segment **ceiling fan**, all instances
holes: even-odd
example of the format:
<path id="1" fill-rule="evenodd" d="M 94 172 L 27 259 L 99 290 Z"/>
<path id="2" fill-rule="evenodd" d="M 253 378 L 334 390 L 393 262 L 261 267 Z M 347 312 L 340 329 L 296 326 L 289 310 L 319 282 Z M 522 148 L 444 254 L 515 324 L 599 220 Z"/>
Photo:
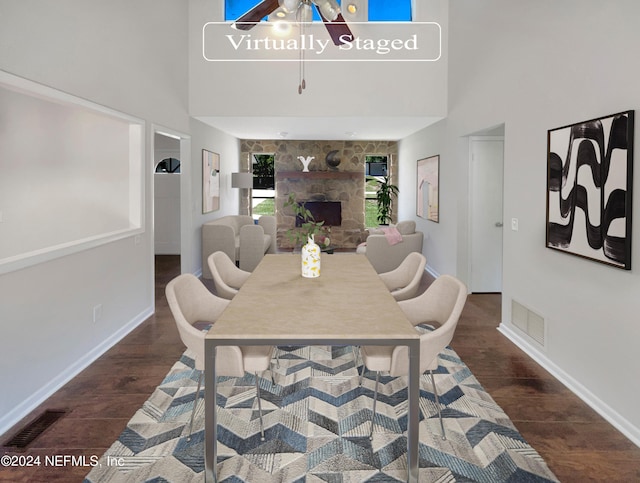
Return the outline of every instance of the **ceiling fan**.
<path id="1" fill-rule="evenodd" d="M 310 22 L 312 18 L 312 5 L 316 8 L 334 44 L 338 46 L 351 41 L 353 36 L 341 13 L 340 7 L 335 0 L 263 0 L 235 21 L 234 27 L 241 30 L 248 30 L 253 27 L 265 17 L 280 9 L 286 14 L 294 13 L 296 19 L 300 22 Z"/>

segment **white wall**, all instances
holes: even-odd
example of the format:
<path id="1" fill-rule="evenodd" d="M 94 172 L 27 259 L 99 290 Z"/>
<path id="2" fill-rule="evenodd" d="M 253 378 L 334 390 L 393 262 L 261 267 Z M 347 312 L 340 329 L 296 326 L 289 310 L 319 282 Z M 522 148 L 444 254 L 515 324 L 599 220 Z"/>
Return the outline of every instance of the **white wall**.
<path id="1" fill-rule="evenodd" d="M 0 210 L 3 216 L 0 225 L 0 263 L 8 259 L 19 260 L 60 247 L 140 227 L 141 191 L 140 173 L 143 161 L 142 143 L 144 134 L 141 124 L 136 121 L 133 129 L 129 119 L 115 117 L 98 106 L 28 82 L 21 78 L 0 72 L 0 84 L 6 81 L 6 87 L 0 86 L 1 121 L 3 126 L 0 134 Z"/>
<path id="2" fill-rule="evenodd" d="M 187 98 L 187 32 L 187 12 L 183 3 L 167 0 L 111 1 L 62 0 L 55 2 L 40 0 L 0 0 L 0 69 L 145 120 L 148 132 L 151 121 L 183 131 L 188 131 Z M 0 276 L 0 386 L 0 434 L 5 431 L 32 408 L 153 311 L 153 239 L 151 231 L 152 207 L 152 157 L 147 146 L 148 168 L 145 173 L 145 231 L 138 239 L 131 237 Z M 98 323 L 93 323 L 93 308 L 102 304 L 102 314 Z M 46 146 L 42 145 L 42 156 L 47 156 Z"/>
<path id="3" fill-rule="evenodd" d="M 191 241 L 190 251 L 192 255 L 188 271 L 198 274 L 202 272 L 201 251 L 201 228 L 202 224 L 227 215 L 239 214 L 239 190 L 231 187 L 231 173 L 239 171 L 240 161 L 240 141 L 234 137 L 212 128 L 197 120 L 191 118 L 190 131 L 193 137 L 191 149 L 191 171 L 183 174 L 188 176 L 191 184 L 191 201 L 190 205 L 192 222 L 189 237 Z M 202 213 L 202 149 L 214 152 L 220 155 L 220 209 L 206 214 Z"/>
<path id="4" fill-rule="evenodd" d="M 399 186 L 401 194 L 399 198 L 399 220 L 411 219 L 416 221 L 416 229 L 424 233 L 423 252 L 427 258 L 427 270 L 435 276 L 447 273 L 456 274 L 457 205 L 459 177 L 457 175 L 457 165 L 452 162 L 445 141 L 447 121 L 443 120 L 426 129 L 404 139 L 399 142 Z M 417 184 L 417 161 L 435 155 L 440 155 L 439 223 L 416 216 Z"/>
<path id="5" fill-rule="evenodd" d="M 442 154 L 441 208 L 456 216 L 457 236 L 443 225 L 435 229 L 446 231 L 442 239 L 431 230 L 434 254 L 426 253 L 430 263 L 445 270 L 453 269 L 463 278 L 467 277 L 468 148 L 467 135 L 505 122 L 505 158 L 504 219 L 519 218 L 519 231 L 504 230 L 504 255 L 503 330 L 633 440 L 640 445 L 640 415 L 636 409 L 639 396 L 640 357 L 636 348 L 640 337 L 640 281 L 638 259 L 640 224 L 636 218 L 633 230 L 633 271 L 624 271 L 545 248 L 546 196 L 546 137 L 548 129 L 640 107 L 640 91 L 637 87 L 640 65 L 634 61 L 629 46 L 640 45 L 640 33 L 635 22 L 640 16 L 640 3 L 634 0 L 572 0 L 558 1 L 495 0 L 458 0 L 450 2 L 449 115 L 444 126 L 434 126 L 402 142 L 401 153 Z M 545 317 L 547 325 L 547 348 L 540 349 L 520 336 L 510 323 L 512 298 Z M 456 254 L 442 244 L 447 240 L 457 240 Z M 456 202 L 452 184 L 451 175 L 459 179 Z M 633 211 L 639 213 L 640 198 L 635 196 Z M 636 121 L 635 136 L 637 141 L 640 129 Z M 637 169 L 633 182 L 638 187 Z M 447 222 L 444 210 L 441 223 Z"/>

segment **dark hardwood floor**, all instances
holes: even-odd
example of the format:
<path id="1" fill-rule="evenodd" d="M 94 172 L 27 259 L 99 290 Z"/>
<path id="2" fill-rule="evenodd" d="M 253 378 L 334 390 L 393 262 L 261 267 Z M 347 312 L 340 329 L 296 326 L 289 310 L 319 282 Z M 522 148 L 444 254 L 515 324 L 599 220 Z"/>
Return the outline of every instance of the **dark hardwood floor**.
<path id="1" fill-rule="evenodd" d="M 475 294 L 469 296 L 452 345 L 480 382 L 510 417 L 523 436 L 540 454 L 561 482 L 640 482 L 640 450 L 496 330 L 500 320 L 500 294 Z M 21 452 L 1 448 L 1 454 L 49 457 L 56 455 L 86 456 L 88 465 L 92 456 L 101 456 L 116 439 L 135 412 L 149 396 L 184 350 L 164 296 L 164 285 L 179 272 L 179 256 L 157 256 L 156 261 L 156 313 L 56 393 L 0 439 L 1 444 L 46 409 L 64 409 L 67 413 Z M 0 466 L 0 482 L 80 482 L 90 469 L 60 458 L 52 465 L 33 467 L 9 468 Z M 430 282 L 425 275 L 424 286 Z"/>

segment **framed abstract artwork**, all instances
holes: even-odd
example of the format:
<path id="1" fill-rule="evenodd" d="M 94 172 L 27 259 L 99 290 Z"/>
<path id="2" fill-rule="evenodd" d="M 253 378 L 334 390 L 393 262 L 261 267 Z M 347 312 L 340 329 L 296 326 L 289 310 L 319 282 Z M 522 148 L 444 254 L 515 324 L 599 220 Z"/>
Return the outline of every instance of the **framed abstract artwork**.
<path id="1" fill-rule="evenodd" d="M 423 159 L 417 161 L 417 189 L 416 212 L 418 216 L 437 223 L 439 222 L 439 154 Z"/>
<path id="2" fill-rule="evenodd" d="M 548 131 L 546 247 L 627 270 L 631 270 L 632 183 L 634 111 L 627 111 L 554 129 Z"/>
<path id="3" fill-rule="evenodd" d="M 219 154 L 203 149 L 202 152 L 202 164 L 203 168 L 202 177 L 203 185 L 202 189 L 203 205 L 203 214 L 218 210 L 220 207 L 220 158 Z"/>

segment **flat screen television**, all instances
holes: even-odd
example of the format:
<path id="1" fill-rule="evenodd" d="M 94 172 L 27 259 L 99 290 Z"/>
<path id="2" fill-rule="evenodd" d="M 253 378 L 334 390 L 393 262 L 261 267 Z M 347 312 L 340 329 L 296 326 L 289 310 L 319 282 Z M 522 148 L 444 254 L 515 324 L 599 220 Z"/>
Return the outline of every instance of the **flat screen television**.
<path id="1" fill-rule="evenodd" d="M 371 162 L 366 164 L 366 176 L 387 176 L 387 162 Z"/>
<path id="2" fill-rule="evenodd" d="M 305 201 L 298 204 L 303 204 L 312 214 L 316 222 L 324 221 L 324 226 L 341 226 L 342 222 L 341 215 L 341 201 Z M 298 227 L 302 225 L 303 221 L 300 217 L 296 217 L 296 226 Z"/>

